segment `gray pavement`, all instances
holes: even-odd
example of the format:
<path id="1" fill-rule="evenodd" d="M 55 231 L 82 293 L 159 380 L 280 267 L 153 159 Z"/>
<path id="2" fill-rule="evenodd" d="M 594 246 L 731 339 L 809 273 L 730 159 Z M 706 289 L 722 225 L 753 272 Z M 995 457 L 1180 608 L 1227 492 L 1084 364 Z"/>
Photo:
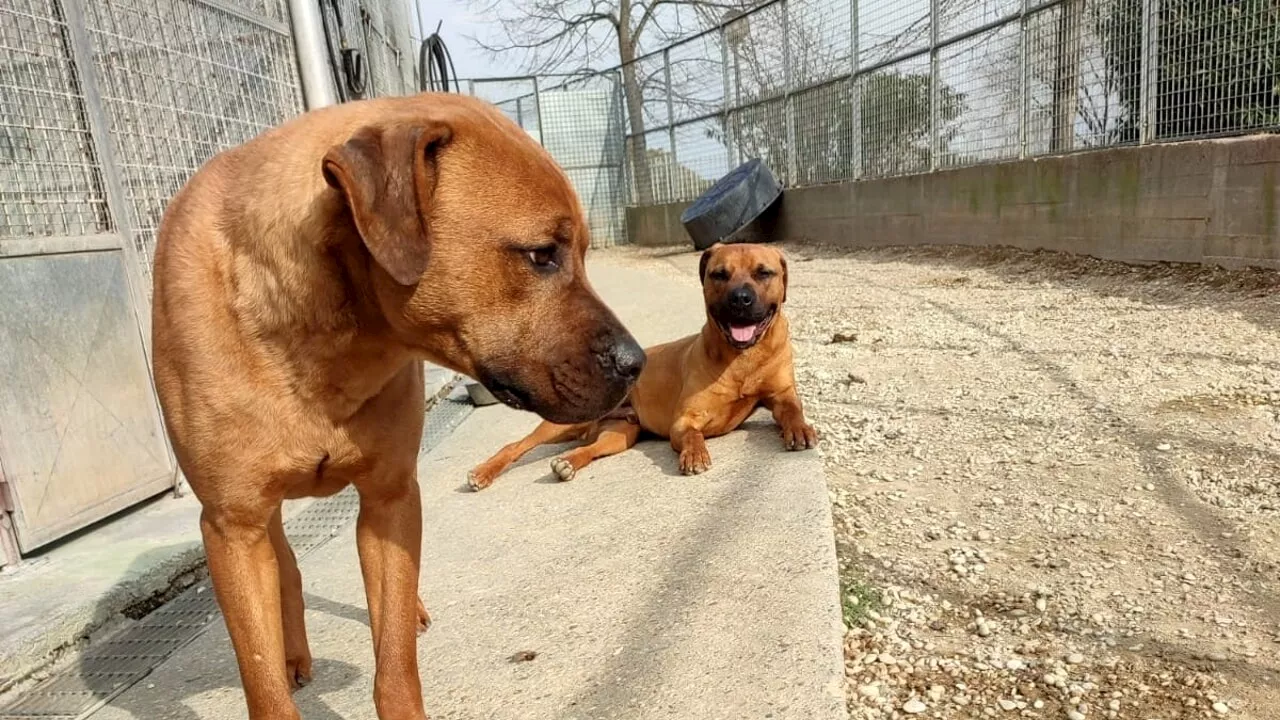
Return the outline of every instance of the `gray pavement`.
<path id="1" fill-rule="evenodd" d="M 709 443 L 716 466 L 705 476 L 682 478 L 666 442 L 646 441 L 632 451 L 595 463 L 570 484 L 551 481 L 548 447 L 534 453 L 481 494 L 465 490 L 466 470 L 533 426 L 535 417 L 498 407 L 476 410 L 451 437 L 422 459 L 425 528 L 421 591 L 436 623 L 419 644 L 428 713 L 434 718 L 580 719 L 595 718 L 843 718 L 844 714 L 840 610 L 827 491 L 817 453 L 784 453 L 768 415 L 757 415 L 746 429 Z M 301 561 L 316 679 L 295 696 L 307 720 L 372 719 L 372 653 L 353 533 L 348 530 Z M 96 720 L 207 720 L 245 717 L 243 701 L 226 632 L 219 622 L 137 685 L 114 699 L 94 716 Z M 693 331 L 703 320 L 696 278 L 683 282 L 606 257 L 593 261 L 592 274 L 598 289 L 645 345 Z M 537 653 L 531 662 L 511 662 L 523 650 Z"/>

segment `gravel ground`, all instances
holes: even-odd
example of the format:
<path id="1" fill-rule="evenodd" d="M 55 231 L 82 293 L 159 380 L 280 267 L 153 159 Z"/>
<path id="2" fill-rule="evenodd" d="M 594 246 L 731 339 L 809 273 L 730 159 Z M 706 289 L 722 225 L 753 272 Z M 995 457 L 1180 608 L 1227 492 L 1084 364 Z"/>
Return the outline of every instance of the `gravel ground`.
<path id="1" fill-rule="evenodd" d="M 853 718 L 1259 718 L 1280 718 L 1280 596 L 1276 594 L 1280 485 L 1280 275 L 1164 266 L 1140 268 L 1045 253 L 929 248 L 852 252 L 793 245 L 788 310 L 798 357 L 798 383 L 812 421 L 821 433 L 846 592 L 848 695 Z M 697 254 L 626 250 L 641 263 L 660 257 L 671 270 L 696 282 Z"/>

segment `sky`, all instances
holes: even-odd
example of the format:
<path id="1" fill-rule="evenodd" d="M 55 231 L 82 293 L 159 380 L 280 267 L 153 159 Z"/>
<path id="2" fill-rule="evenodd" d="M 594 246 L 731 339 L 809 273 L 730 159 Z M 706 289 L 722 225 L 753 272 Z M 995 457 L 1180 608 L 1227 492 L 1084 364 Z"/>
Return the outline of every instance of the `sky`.
<path id="1" fill-rule="evenodd" d="M 473 17 L 466 0 L 409 0 L 412 13 L 420 9 L 427 36 L 435 31 L 437 24 L 444 21 L 439 33 L 447 46 L 460 78 L 474 78 L 500 76 L 516 74 L 514 66 L 516 61 L 514 57 L 507 61 L 496 60 L 468 39 L 468 35 L 485 35 L 485 24 Z M 418 35 L 417 14 L 411 17 L 414 35 Z"/>

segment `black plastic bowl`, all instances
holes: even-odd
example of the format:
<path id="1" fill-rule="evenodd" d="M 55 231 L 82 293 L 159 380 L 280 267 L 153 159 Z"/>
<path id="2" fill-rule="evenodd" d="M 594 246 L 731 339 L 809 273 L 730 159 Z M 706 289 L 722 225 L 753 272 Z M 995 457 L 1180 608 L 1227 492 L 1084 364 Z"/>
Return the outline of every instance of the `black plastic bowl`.
<path id="1" fill-rule="evenodd" d="M 681 214 L 681 221 L 692 240 L 696 249 L 703 250 L 719 242 L 731 241 L 739 232 L 751 225 L 775 204 L 782 195 L 782 188 L 768 167 L 759 158 L 748 161 L 725 175 L 699 197 Z"/>

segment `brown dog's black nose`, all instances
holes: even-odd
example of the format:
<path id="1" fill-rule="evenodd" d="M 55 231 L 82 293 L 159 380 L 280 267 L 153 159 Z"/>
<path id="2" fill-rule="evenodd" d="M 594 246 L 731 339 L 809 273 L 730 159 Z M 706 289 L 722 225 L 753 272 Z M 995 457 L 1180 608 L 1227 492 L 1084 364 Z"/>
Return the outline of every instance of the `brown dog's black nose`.
<path id="1" fill-rule="evenodd" d="M 619 379 L 629 382 L 633 382 L 637 379 L 645 364 L 646 358 L 644 351 L 633 338 L 627 336 L 614 342 L 608 354 L 608 371 Z"/>
<path id="2" fill-rule="evenodd" d="M 749 307 L 755 302 L 756 298 L 755 292 L 748 286 L 743 285 L 730 291 L 728 298 L 729 304 L 734 307 L 741 308 Z"/>

